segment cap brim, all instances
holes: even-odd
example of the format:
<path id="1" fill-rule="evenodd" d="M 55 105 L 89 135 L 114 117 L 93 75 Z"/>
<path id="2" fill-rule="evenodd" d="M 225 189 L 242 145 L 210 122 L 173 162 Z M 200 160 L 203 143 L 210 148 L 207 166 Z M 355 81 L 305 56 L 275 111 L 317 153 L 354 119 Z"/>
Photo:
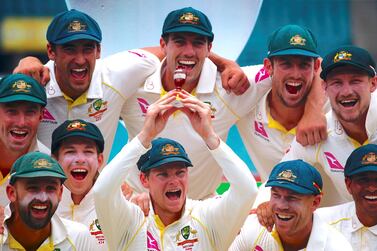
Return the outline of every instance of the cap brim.
<path id="1" fill-rule="evenodd" d="M 370 76 L 373 77 L 375 76 L 375 72 L 371 68 L 367 68 L 361 65 L 351 61 L 342 60 L 342 61 L 335 63 L 330 66 L 326 68 L 321 70 L 320 77 L 324 80 L 325 80 L 329 72 L 334 69 L 341 66 L 345 66 L 349 65 L 364 71 Z"/>
<path id="2" fill-rule="evenodd" d="M 192 166 L 192 163 L 186 159 L 181 157 L 168 157 L 170 158 L 165 158 L 152 164 L 147 167 L 141 169 L 140 171 L 144 172 L 154 168 L 157 168 L 165 164 L 175 162 L 183 162 L 187 168 Z"/>
<path id="3" fill-rule="evenodd" d="M 54 41 L 53 43 L 59 45 L 67 43 L 72 41 L 81 40 L 92 40 L 97 42 L 100 43 L 101 41 L 100 39 L 94 36 L 87 34 L 74 34 L 76 35 L 69 36 L 59 40 Z"/>
<path id="4" fill-rule="evenodd" d="M 166 34 L 171 33 L 182 32 L 186 32 L 193 33 L 205 36 L 210 38 L 212 42 L 214 36 L 213 34 L 202 30 L 192 26 L 190 26 L 186 25 L 188 26 L 183 26 L 172 28 L 168 30 L 164 31 L 163 35 Z"/>
<path id="5" fill-rule="evenodd" d="M 291 182 L 283 180 L 271 180 L 273 181 L 268 181 L 265 186 L 268 187 L 279 187 L 288 189 L 300 194 L 310 195 L 315 194 L 313 191 L 307 188 L 303 187 Z"/>
<path id="6" fill-rule="evenodd" d="M 38 98 L 28 95 L 20 94 L 16 94 L 18 95 L 14 95 L 0 98 L 0 103 L 4 103 L 20 101 L 25 101 L 39 104 L 43 106 L 46 106 L 46 101 L 44 101 Z"/>
<path id="7" fill-rule="evenodd" d="M 57 146 L 64 140 L 71 137 L 81 137 L 90 139 L 94 140 L 99 148 L 100 152 L 103 152 L 104 146 L 104 142 L 101 142 L 96 136 L 85 133 L 78 131 L 74 131 L 59 138 L 53 142 L 53 145 L 51 151 L 53 152 L 55 151 Z"/>
<path id="8" fill-rule="evenodd" d="M 58 178 L 64 180 L 68 179 L 67 178 L 65 175 L 59 174 L 60 173 L 44 170 L 42 171 L 37 171 L 20 174 L 18 174 L 15 176 L 11 176 L 11 181 L 13 181 L 18 178 L 32 178 L 47 177 L 51 177 Z"/>
<path id="9" fill-rule="evenodd" d="M 368 172 L 377 172 L 377 166 L 371 165 L 367 165 L 369 166 L 364 166 L 357 169 L 349 173 L 348 172 L 346 176 L 350 176 L 361 173 Z"/>
<path id="10" fill-rule="evenodd" d="M 320 56 L 318 54 L 307 50 L 299 49 L 285 49 L 287 50 L 282 50 L 274 52 L 268 55 L 269 58 L 275 56 L 279 56 L 292 55 L 313 57 L 316 58 Z"/>

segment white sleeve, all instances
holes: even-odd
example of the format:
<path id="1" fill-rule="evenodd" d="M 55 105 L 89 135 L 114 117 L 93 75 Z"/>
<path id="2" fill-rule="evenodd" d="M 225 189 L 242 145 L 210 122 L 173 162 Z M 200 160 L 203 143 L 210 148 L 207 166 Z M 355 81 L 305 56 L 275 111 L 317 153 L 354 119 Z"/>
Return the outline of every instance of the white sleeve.
<path id="1" fill-rule="evenodd" d="M 134 239 L 136 234 L 145 242 L 140 244 L 146 245 L 146 232 L 140 233 L 140 229 L 145 227 L 144 221 L 145 221 L 144 215 L 138 206 L 126 200 L 123 195 L 120 188 L 123 181 L 130 169 L 137 168 L 136 164 L 142 154 L 147 151 L 140 142 L 137 136 L 124 147 L 114 158 L 102 171 L 97 179 L 93 188 L 94 192 L 95 205 L 98 219 L 104 234 L 110 250 L 118 250 L 128 245 Z M 139 250 L 146 249 L 143 245 Z"/>
<path id="2" fill-rule="evenodd" d="M 158 58 L 151 53 L 144 50 L 138 49 L 133 50 L 125 51 L 111 55 L 103 60 L 103 68 L 106 73 L 103 75 L 109 78 L 110 83 L 113 83 L 113 87 L 123 95 L 126 99 L 133 95 L 138 89 L 145 81 L 147 77 L 151 75 L 157 68 L 160 62 Z"/>
<path id="3" fill-rule="evenodd" d="M 258 236 L 258 230 L 260 227 L 259 223 L 257 219 L 256 215 L 250 215 L 246 220 L 240 232 L 231 245 L 229 249 L 229 251 L 251 251 L 253 247 L 253 245 Z"/>
<path id="4" fill-rule="evenodd" d="M 224 102 L 232 109 L 237 116 L 241 118 L 255 108 L 261 98 L 271 89 L 272 85 L 271 79 L 268 74 L 264 69 L 263 65 L 257 65 L 253 66 L 242 67 L 242 69 L 248 78 L 250 86 L 246 92 L 239 96 L 232 93 L 228 94 L 223 88 L 219 94 Z"/>
<path id="5" fill-rule="evenodd" d="M 203 220 L 209 228 L 217 250 L 227 250 L 242 226 L 251 208 L 251 206 L 256 196 L 257 190 L 256 182 L 247 166 L 222 140 L 218 148 L 210 151 L 212 155 L 222 169 L 225 177 L 226 177 L 230 184 L 230 189 L 220 198 L 214 198 L 209 200 L 209 203 L 205 203 L 204 207 L 200 209 L 199 213 L 201 220 Z"/>
<path id="6" fill-rule="evenodd" d="M 301 144 L 296 141 L 295 137 L 292 142 L 289 150 L 283 157 L 281 161 L 281 162 L 291 160 L 295 160 L 300 159 L 313 165 L 316 163 L 316 157 L 317 159 L 316 153 L 317 145 L 303 147 Z"/>

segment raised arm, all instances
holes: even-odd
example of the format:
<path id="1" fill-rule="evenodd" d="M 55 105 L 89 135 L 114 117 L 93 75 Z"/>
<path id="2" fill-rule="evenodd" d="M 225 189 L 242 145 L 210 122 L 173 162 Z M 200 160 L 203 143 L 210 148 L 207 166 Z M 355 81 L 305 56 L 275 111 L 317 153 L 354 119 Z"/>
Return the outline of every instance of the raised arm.
<path id="1" fill-rule="evenodd" d="M 44 86 L 48 83 L 50 79 L 49 70 L 47 67 L 45 67 L 39 59 L 35 57 L 28 56 L 20 60 L 18 65 L 13 71 L 13 73 L 20 73 L 31 76 Z"/>

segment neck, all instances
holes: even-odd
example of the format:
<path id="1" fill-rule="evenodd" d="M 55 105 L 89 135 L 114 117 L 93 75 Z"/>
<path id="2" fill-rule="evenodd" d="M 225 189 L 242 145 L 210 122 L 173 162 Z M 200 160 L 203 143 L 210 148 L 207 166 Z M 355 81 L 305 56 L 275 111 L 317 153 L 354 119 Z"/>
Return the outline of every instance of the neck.
<path id="1" fill-rule="evenodd" d="M 306 233 L 300 232 L 300 234 L 296 234 L 295 236 L 279 236 L 282 244 L 283 248 L 284 251 L 295 251 L 300 250 L 306 248 L 306 247 L 308 243 L 311 231 L 309 232 L 304 232 Z"/>
<path id="2" fill-rule="evenodd" d="M 36 230 L 29 227 L 25 224 L 17 213 L 13 213 L 12 217 L 8 220 L 6 222 L 7 227 L 11 235 L 27 250 L 37 250 L 40 246 L 51 234 L 51 223 L 41 229 Z"/>
<path id="3" fill-rule="evenodd" d="M 274 93 L 276 92 L 271 91 L 268 96 L 268 102 L 270 110 L 270 114 L 274 120 L 275 120 L 281 124 L 288 131 L 296 127 L 297 125 L 304 113 L 304 108 L 305 108 L 304 104 L 297 107 L 289 107 L 282 103 L 281 99 Z"/>
<path id="4" fill-rule="evenodd" d="M 71 193 L 71 197 L 74 204 L 75 205 L 79 205 L 85 196 L 87 194 L 83 195 L 79 194 L 75 194 Z"/>
<path id="5" fill-rule="evenodd" d="M 162 85 L 165 91 L 170 91 L 175 89 L 176 88 L 174 82 L 174 72 L 170 72 L 167 68 L 165 64 L 166 63 L 164 63 L 161 68 L 161 77 Z M 187 79 L 186 78 L 185 84 L 181 88 L 190 93 L 195 89 L 198 84 L 198 80 L 190 81 Z"/>
<path id="6" fill-rule="evenodd" d="M 29 149 L 28 149 L 25 151 L 13 151 L 0 143 L 0 156 L 6 156 L 6 158 L 2 158 L 2 159 L 0 162 L 0 170 L 3 176 L 4 177 L 9 174 L 11 168 L 14 162 L 21 156 L 27 153 Z"/>
<path id="7" fill-rule="evenodd" d="M 182 209 L 180 212 L 169 212 L 168 210 L 164 210 L 154 206 L 153 200 L 152 199 L 152 204 L 155 216 L 156 215 L 158 215 L 161 221 L 164 225 L 165 226 L 167 226 L 180 219 L 182 214 L 182 211 L 184 207 Z"/>
<path id="8" fill-rule="evenodd" d="M 368 137 L 365 126 L 365 121 L 366 119 L 365 118 L 355 122 L 347 122 L 339 120 L 342 125 L 343 128 L 348 136 L 355 140 L 362 145 L 368 138 Z"/>

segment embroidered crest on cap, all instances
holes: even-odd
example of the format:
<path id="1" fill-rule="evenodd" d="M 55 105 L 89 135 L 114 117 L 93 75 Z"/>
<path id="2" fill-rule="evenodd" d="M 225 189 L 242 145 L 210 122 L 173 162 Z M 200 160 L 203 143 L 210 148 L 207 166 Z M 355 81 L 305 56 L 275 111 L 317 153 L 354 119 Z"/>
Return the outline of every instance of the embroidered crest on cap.
<path id="1" fill-rule="evenodd" d="M 180 148 L 177 148 L 170 144 L 167 144 L 163 146 L 160 153 L 163 155 L 176 155 L 180 154 L 179 149 Z"/>
<path id="2" fill-rule="evenodd" d="M 21 92 L 28 93 L 32 90 L 30 90 L 31 86 L 32 85 L 28 84 L 23 80 L 19 80 L 15 82 L 14 83 L 12 86 L 14 92 Z"/>
<path id="3" fill-rule="evenodd" d="M 305 46 L 306 42 L 306 39 L 305 39 L 299 35 L 297 35 L 293 36 L 290 40 L 290 44 L 293 45 L 298 45 Z"/>
<path id="4" fill-rule="evenodd" d="M 292 182 L 294 182 L 297 177 L 298 176 L 295 176 L 291 170 L 285 170 L 278 174 L 278 175 L 277 179 L 281 179 L 286 180 Z"/>
<path id="5" fill-rule="evenodd" d="M 87 25 L 80 22 L 81 21 L 74 20 L 76 21 L 73 21 L 69 24 L 68 29 L 69 32 L 73 32 L 86 31 L 86 29 Z"/>
<path id="6" fill-rule="evenodd" d="M 188 24 L 198 24 L 199 22 L 199 17 L 195 16 L 193 13 L 189 12 L 188 13 L 184 13 L 179 19 L 180 24 L 181 23 Z"/>
<path id="7" fill-rule="evenodd" d="M 376 153 L 372 152 L 369 152 L 369 153 L 363 156 L 361 163 L 365 165 L 366 164 L 377 164 L 377 158 Z"/>
<path id="8" fill-rule="evenodd" d="M 51 163 L 46 159 L 37 159 L 39 160 L 35 160 L 33 163 L 33 168 L 50 168 L 52 167 L 52 163 Z"/>
<path id="9" fill-rule="evenodd" d="M 338 62 L 342 60 L 351 60 L 352 54 L 348 52 L 344 51 L 341 51 L 335 54 L 334 59 L 333 58 L 334 63 Z"/>
<path id="10" fill-rule="evenodd" d="M 68 132 L 69 131 L 74 130 L 84 130 L 87 128 L 85 128 L 87 125 L 83 123 L 82 123 L 79 121 L 73 121 L 75 122 L 71 122 L 67 127 Z"/>

